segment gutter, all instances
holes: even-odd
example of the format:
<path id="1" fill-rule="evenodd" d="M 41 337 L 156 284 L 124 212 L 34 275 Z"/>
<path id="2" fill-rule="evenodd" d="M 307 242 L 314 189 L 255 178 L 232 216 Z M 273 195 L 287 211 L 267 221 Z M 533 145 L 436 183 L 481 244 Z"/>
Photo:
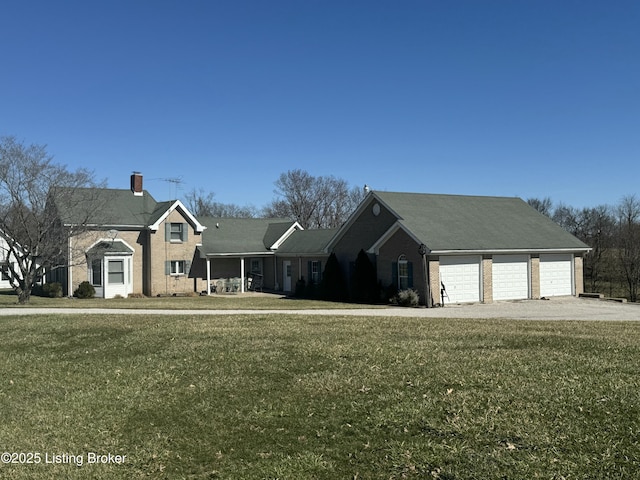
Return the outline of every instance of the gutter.
<path id="1" fill-rule="evenodd" d="M 478 249 L 456 250 L 432 250 L 429 255 L 469 254 L 498 254 L 521 253 L 521 254 L 528 253 L 563 253 L 588 252 L 592 250 L 590 247 L 586 248 L 552 248 L 542 249 L 538 248 L 528 249 Z"/>

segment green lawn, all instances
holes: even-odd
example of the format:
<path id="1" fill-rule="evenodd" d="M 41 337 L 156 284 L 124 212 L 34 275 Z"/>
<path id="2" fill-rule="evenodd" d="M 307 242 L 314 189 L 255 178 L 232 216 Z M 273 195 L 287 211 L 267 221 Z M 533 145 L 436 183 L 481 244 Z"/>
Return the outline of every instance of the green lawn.
<path id="1" fill-rule="evenodd" d="M 182 297 L 157 297 L 104 299 L 98 298 L 88 299 L 66 298 L 53 298 L 32 296 L 29 305 L 18 305 L 17 298 L 13 291 L 0 291 L 0 308 L 6 307 L 13 308 L 45 307 L 50 308 L 121 308 L 144 309 L 162 309 L 177 310 L 194 309 L 198 310 L 219 309 L 225 310 L 232 309 L 264 309 L 268 310 L 279 309 L 308 309 L 363 308 L 361 304 L 338 303 L 315 300 L 297 299 L 280 295 L 264 295 L 255 293 Z M 367 308 L 384 308 L 384 306 L 367 306 Z"/>
<path id="2" fill-rule="evenodd" d="M 16 479 L 213 479 L 407 479 L 627 479 L 640 477 L 640 323 L 499 321 L 257 315 L 253 316 L 52 316 L 42 317 L 0 317 L 0 452 L 39 452 L 41 464 L 0 464 L 0 477 Z M 87 465 L 88 452 L 127 456 L 123 464 Z M 43 463 L 62 453 L 82 457 L 84 465 Z"/>

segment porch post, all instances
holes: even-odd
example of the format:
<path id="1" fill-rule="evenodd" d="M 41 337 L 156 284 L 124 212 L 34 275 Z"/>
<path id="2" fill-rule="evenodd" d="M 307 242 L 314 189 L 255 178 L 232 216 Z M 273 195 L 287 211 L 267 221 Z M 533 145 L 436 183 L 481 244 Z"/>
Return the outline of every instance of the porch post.
<path id="1" fill-rule="evenodd" d="M 241 257 L 241 278 L 240 293 L 244 293 L 245 275 L 245 258 L 243 257 Z"/>
<path id="2" fill-rule="evenodd" d="M 207 288 L 207 295 L 211 295 L 211 264 L 210 266 L 211 260 L 212 259 L 208 258 L 206 260 L 206 268 Z"/>
<path id="3" fill-rule="evenodd" d="M 67 273 L 67 296 L 72 298 L 73 286 L 73 259 L 72 238 L 70 234 L 68 237 L 68 250 Z"/>

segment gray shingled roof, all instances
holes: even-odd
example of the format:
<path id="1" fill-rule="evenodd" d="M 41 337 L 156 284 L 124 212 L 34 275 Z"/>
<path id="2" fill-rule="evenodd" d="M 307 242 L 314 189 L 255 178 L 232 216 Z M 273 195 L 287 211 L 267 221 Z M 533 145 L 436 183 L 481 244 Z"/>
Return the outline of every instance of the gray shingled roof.
<path id="1" fill-rule="evenodd" d="M 461 250 L 466 251 L 508 250 L 525 249 L 529 250 L 566 249 L 585 250 L 589 247 L 548 218 L 535 210 L 520 198 L 403 193 L 375 191 L 378 198 L 399 216 L 399 222 L 429 248 L 433 251 Z"/>
<path id="2" fill-rule="evenodd" d="M 138 227 L 151 225 L 154 214 L 160 212 L 160 216 L 172 202 L 159 203 L 145 190 L 142 196 L 135 196 L 130 190 L 118 189 L 104 189 L 80 188 L 78 189 L 61 189 L 53 196 L 55 204 L 65 224 L 84 224 L 108 226 L 127 226 Z"/>
<path id="3" fill-rule="evenodd" d="M 114 239 L 113 241 L 107 241 L 105 240 L 98 243 L 88 250 L 87 254 L 91 255 L 95 254 L 98 255 L 121 254 L 131 254 L 135 251 L 129 247 L 123 241 Z"/>
<path id="4" fill-rule="evenodd" d="M 200 249 L 201 254 L 207 255 L 224 254 L 259 253 L 270 253 L 269 247 L 296 222 L 286 219 L 250 218 L 227 218 L 199 217 L 198 221 L 208 228 L 203 234 L 203 243 Z"/>
<path id="5" fill-rule="evenodd" d="M 314 229 L 310 230 L 300 230 L 296 231 L 282 244 L 278 250 L 278 254 L 288 255 L 312 255 L 325 254 L 324 249 L 337 231 L 337 229 Z"/>

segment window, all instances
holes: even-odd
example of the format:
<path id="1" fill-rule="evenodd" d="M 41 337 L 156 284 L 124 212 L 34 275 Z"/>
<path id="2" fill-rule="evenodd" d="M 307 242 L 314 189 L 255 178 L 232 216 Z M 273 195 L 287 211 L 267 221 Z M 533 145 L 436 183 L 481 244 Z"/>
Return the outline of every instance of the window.
<path id="1" fill-rule="evenodd" d="M 10 280 L 9 273 L 9 265 L 7 264 L 3 264 L 1 267 L 1 277 L 2 281 L 8 281 Z"/>
<path id="2" fill-rule="evenodd" d="M 170 226 L 170 240 L 173 242 L 179 242 L 183 241 L 183 235 L 184 225 L 181 223 L 171 223 Z"/>
<path id="3" fill-rule="evenodd" d="M 108 260 L 108 283 L 113 285 L 114 284 L 124 284 L 125 277 L 124 270 L 124 260 Z"/>
<path id="4" fill-rule="evenodd" d="M 409 263 L 407 259 L 405 254 L 399 256 L 397 265 L 398 270 L 397 274 L 398 278 L 398 289 L 403 290 L 409 288 Z"/>
<path id="5" fill-rule="evenodd" d="M 94 259 L 91 263 L 91 281 L 92 285 L 97 286 L 102 286 L 102 259 Z"/>
<path id="6" fill-rule="evenodd" d="M 186 270 L 186 262 L 183 260 L 180 260 L 176 261 L 169 261 L 170 267 L 169 273 L 172 275 L 184 275 Z"/>
<path id="7" fill-rule="evenodd" d="M 262 274 L 262 263 L 260 259 L 251 259 L 250 272 L 252 274 Z"/>
<path id="8" fill-rule="evenodd" d="M 318 261 L 311 261 L 310 278 L 311 282 L 315 283 L 313 284 L 318 284 L 320 280 L 320 262 Z"/>

